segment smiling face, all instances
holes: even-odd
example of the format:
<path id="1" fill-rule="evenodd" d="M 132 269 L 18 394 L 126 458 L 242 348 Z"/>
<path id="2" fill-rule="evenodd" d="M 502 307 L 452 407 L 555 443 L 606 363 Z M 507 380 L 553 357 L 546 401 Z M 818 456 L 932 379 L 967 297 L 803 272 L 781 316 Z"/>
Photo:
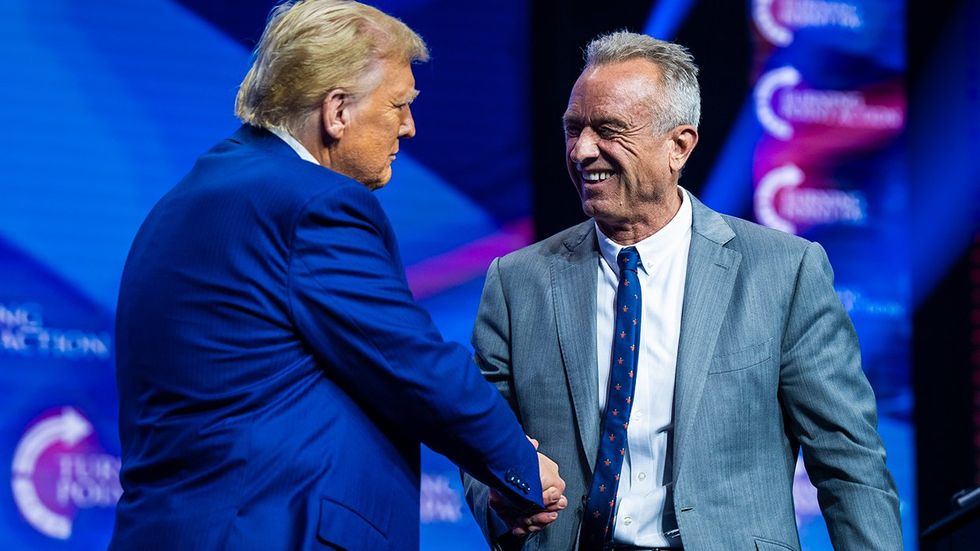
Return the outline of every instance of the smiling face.
<path id="1" fill-rule="evenodd" d="M 663 132 L 658 126 L 656 107 L 663 97 L 660 69 L 653 63 L 643 59 L 629 60 L 586 68 L 573 87 L 564 119 L 567 169 L 582 202 L 584 212 L 597 220 L 604 229 L 642 224 L 651 212 L 676 200 L 680 170 L 693 147 L 684 143 L 685 135 L 696 143 L 696 130 L 689 126 L 682 126 Z"/>
<path id="2" fill-rule="evenodd" d="M 349 121 L 331 151 L 331 168 L 364 184 L 370 189 L 377 189 L 385 185 L 391 178 L 391 166 L 399 149 L 399 138 L 412 138 L 416 133 L 410 105 L 418 94 L 410 64 L 406 62 L 387 60 L 380 64 L 380 83 L 369 93 L 362 97 L 349 107 Z"/>

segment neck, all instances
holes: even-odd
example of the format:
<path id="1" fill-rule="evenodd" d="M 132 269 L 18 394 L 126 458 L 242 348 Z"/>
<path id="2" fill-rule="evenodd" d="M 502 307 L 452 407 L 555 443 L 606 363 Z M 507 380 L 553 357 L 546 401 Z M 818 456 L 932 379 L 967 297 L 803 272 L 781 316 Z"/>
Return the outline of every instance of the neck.
<path id="1" fill-rule="evenodd" d="M 328 168 L 332 168 L 330 152 L 328 147 L 326 146 L 323 134 L 319 124 L 319 117 L 315 117 L 311 116 L 300 128 L 295 131 L 290 131 L 294 138 L 303 145 L 318 162 L 322 166 Z"/>
<path id="2" fill-rule="evenodd" d="M 665 194 L 663 201 L 646 205 L 637 212 L 635 217 L 628 220 L 619 220 L 607 221 L 596 219 L 597 223 L 603 234 L 619 245 L 629 246 L 635 244 L 652 235 L 664 227 L 672 220 L 679 210 L 682 204 L 681 191 L 675 184 L 674 188 L 675 192 Z"/>

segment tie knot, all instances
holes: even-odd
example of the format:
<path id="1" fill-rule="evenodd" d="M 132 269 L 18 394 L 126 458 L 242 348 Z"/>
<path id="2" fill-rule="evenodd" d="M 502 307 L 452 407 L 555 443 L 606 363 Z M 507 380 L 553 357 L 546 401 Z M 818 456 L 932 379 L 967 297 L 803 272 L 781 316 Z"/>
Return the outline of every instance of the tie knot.
<path id="1" fill-rule="evenodd" d="M 638 252 L 635 247 L 624 247 L 619 253 L 617 259 L 620 269 L 625 270 L 636 271 L 640 260 Z"/>

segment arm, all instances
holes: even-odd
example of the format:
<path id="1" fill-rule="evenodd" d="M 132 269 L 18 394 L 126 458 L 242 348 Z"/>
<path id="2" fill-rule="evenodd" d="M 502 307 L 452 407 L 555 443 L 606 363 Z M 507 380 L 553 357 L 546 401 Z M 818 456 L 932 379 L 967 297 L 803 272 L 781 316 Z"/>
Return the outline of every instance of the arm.
<path id="1" fill-rule="evenodd" d="M 542 507 L 537 455 L 505 402 L 481 377 L 464 347 L 444 342 L 426 312 L 414 302 L 394 253 L 394 244 L 386 218 L 376 199 L 363 186 L 345 183 L 313 198 L 297 219 L 290 250 L 289 297 L 293 322 L 327 375 L 379 421 L 391 435 L 420 440 L 525 509 Z"/>
<path id="2" fill-rule="evenodd" d="M 817 243 L 811 243 L 803 253 L 782 346 L 780 395 L 790 429 L 802 447 L 805 466 L 818 492 L 818 498 L 834 547 L 838 549 L 868 549 L 895 550 L 903 548 L 897 494 L 893 480 L 885 465 L 885 452 L 876 429 L 876 403 L 872 390 L 862 370 L 856 333 L 833 288 L 833 274 L 825 252 Z"/>
<path id="3" fill-rule="evenodd" d="M 495 259 L 489 268 L 474 329 L 472 343 L 476 352 L 476 360 L 485 379 L 493 384 L 515 412 L 519 411 L 514 399 L 510 369 L 510 317 L 500 278 L 499 259 Z M 529 533 L 538 531 L 555 520 L 558 512 L 567 506 L 567 500 L 562 494 L 565 484 L 559 481 L 561 486 L 545 490 L 550 493 L 545 500 L 549 505 L 546 511 L 529 517 L 511 509 L 503 497 L 480 482 L 464 474 L 463 481 L 467 501 L 488 543 L 495 549 L 520 549 Z M 546 457 L 542 457 L 542 463 L 551 462 Z"/>

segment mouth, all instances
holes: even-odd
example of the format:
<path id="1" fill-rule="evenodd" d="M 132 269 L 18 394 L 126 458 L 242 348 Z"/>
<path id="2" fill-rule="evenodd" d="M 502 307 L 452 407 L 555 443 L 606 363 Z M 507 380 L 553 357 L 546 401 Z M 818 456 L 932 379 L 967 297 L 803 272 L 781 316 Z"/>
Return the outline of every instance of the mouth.
<path id="1" fill-rule="evenodd" d="M 580 176 L 583 182 L 587 184 L 596 184 L 601 183 L 615 175 L 615 172 L 608 170 L 592 170 L 588 171 L 580 171 Z"/>

